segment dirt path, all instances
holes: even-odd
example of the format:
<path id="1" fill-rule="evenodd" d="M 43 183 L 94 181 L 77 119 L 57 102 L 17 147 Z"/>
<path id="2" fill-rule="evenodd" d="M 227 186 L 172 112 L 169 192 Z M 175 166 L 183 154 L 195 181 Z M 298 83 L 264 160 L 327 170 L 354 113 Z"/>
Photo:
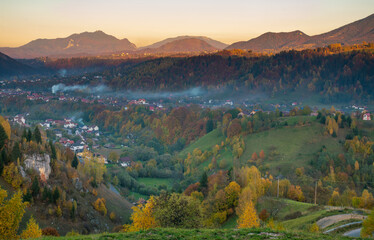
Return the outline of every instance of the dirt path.
<path id="1" fill-rule="evenodd" d="M 336 215 L 323 218 L 317 221 L 317 225 L 322 229 L 323 229 L 335 223 L 342 221 L 351 219 L 355 219 L 362 220 L 366 218 L 367 217 L 362 215 L 356 214 L 339 214 L 341 215 Z"/>

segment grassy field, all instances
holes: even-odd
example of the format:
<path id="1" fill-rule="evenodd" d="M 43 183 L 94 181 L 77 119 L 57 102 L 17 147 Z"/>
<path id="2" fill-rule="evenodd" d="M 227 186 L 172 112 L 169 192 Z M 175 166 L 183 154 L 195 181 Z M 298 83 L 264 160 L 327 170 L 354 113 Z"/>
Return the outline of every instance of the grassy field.
<path id="1" fill-rule="evenodd" d="M 263 164 L 266 165 L 273 174 L 279 173 L 279 169 L 282 174 L 286 175 L 293 172 L 296 167 L 307 167 L 317 152 L 325 145 L 328 151 L 336 153 L 343 152 L 343 145 L 338 141 L 344 141 L 347 129 L 340 129 L 337 138 L 323 135 L 325 126 L 315 121 L 315 117 L 305 116 L 297 116 L 295 117 L 285 117 L 280 120 L 288 122 L 289 126 L 280 128 L 272 129 L 265 131 L 244 136 L 245 146 L 245 151 L 239 160 L 243 165 L 247 164 L 254 151 L 258 154 L 262 150 L 264 150 L 266 157 Z M 202 150 L 210 150 L 214 145 L 219 144 L 224 141 L 224 137 L 218 128 L 187 146 L 178 156 L 185 158 L 188 152 L 192 153 L 195 148 Z M 227 165 L 223 168 L 228 169 L 233 165 L 233 156 L 230 148 L 228 147 L 220 150 L 217 160 L 218 165 L 225 158 Z M 207 167 L 211 161 L 211 157 L 208 160 L 201 164 L 199 168 L 203 169 Z M 269 156 L 271 151 L 275 153 L 270 159 Z"/>
<path id="2" fill-rule="evenodd" d="M 274 211 L 274 220 L 281 221 L 288 215 L 296 212 L 300 212 L 304 214 L 306 214 L 310 212 L 315 211 L 319 208 L 312 204 L 301 202 L 299 202 L 287 199 L 280 198 L 280 199 L 269 197 L 263 197 L 258 200 L 258 202 L 256 206 L 257 211 L 259 212 L 264 209 L 266 209 L 269 213 L 270 209 Z"/>
<path id="3" fill-rule="evenodd" d="M 333 138 L 330 136 L 323 136 L 323 125 L 313 122 L 312 124 L 304 126 L 285 127 L 248 135 L 245 138 L 246 148 L 240 160 L 244 165 L 250 158 L 254 151 L 258 153 L 262 150 L 265 150 L 265 155 L 270 153 L 270 149 L 275 149 L 276 154 L 273 160 L 265 160 L 264 164 L 268 164 L 269 168 L 274 171 L 281 169 L 282 174 L 286 174 L 298 167 L 303 167 L 307 166 L 314 155 L 317 152 L 324 146 L 331 152 L 342 152 L 343 150 L 342 146 L 339 142 L 339 139 L 343 139 L 345 135 L 340 132 L 338 138 Z"/>
<path id="4" fill-rule="evenodd" d="M 237 223 L 238 217 L 236 214 L 233 214 L 233 215 L 229 217 L 225 223 L 221 226 L 221 228 L 226 229 L 233 229 L 237 227 Z"/>
<path id="5" fill-rule="evenodd" d="M 141 198 L 146 200 L 150 197 L 148 195 L 144 195 L 136 192 L 130 192 L 128 196 L 132 196 L 137 200 L 139 200 Z"/>
<path id="6" fill-rule="evenodd" d="M 190 151 L 191 154 L 194 149 L 198 148 L 203 151 L 208 150 L 210 150 L 213 146 L 217 144 L 221 144 L 221 142 L 225 140 L 225 138 L 222 134 L 220 129 L 215 129 L 209 133 L 192 143 L 179 153 L 179 157 L 185 158 Z"/>
<path id="7" fill-rule="evenodd" d="M 140 183 L 142 183 L 148 186 L 157 188 L 161 185 L 164 185 L 168 187 L 166 188 L 171 188 L 172 186 L 172 179 L 168 178 L 137 178 L 137 181 Z"/>
<path id="8" fill-rule="evenodd" d="M 351 239 L 351 238 L 334 235 L 315 234 L 298 232 L 282 231 L 273 231 L 269 229 L 257 228 L 259 229 L 164 229 L 154 229 L 143 231 L 128 233 L 117 233 L 81 236 L 69 237 L 62 237 L 58 238 L 54 237 L 46 237 L 42 239 L 66 239 L 70 240 L 97 239 L 133 239 L 156 240 L 162 240 L 166 239 L 173 240 L 187 239 L 188 240 L 197 239 L 232 240 L 245 240 L 243 239 L 260 240 L 266 239 L 291 240 L 301 239 L 310 240 L 326 240 Z"/>

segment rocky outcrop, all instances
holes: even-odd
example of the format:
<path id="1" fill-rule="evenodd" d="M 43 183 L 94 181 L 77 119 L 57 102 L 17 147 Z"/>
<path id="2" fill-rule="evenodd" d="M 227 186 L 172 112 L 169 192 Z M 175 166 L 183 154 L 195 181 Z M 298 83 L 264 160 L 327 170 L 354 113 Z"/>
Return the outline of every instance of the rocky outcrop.
<path id="1" fill-rule="evenodd" d="M 25 168 L 28 169 L 32 169 L 36 170 L 39 174 L 41 178 L 46 180 L 48 179 L 51 172 L 50 161 L 50 156 L 46 154 L 34 154 L 30 155 L 25 155 L 25 162 L 24 160 Z"/>

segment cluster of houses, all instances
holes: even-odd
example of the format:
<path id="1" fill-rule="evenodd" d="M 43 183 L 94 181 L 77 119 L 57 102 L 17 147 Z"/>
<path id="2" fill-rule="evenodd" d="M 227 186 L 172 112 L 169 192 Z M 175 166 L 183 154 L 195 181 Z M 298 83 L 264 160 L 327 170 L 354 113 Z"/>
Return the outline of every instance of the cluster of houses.
<path id="1" fill-rule="evenodd" d="M 19 125 L 25 127 L 27 126 L 26 122 L 26 118 L 25 115 L 21 114 L 19 114 L 13 117 L 13 121 L 14 123 Z"/>

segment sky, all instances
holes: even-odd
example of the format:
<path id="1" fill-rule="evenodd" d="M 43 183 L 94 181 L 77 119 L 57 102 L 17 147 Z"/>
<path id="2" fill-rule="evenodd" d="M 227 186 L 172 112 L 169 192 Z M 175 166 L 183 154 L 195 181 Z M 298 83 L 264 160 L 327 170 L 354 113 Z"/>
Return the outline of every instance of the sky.
<path id="1" fill-rule="evenodd" d="M 203 35 L 230 44 L 237 41 L 246 41 L 267 32 L 283 32 L 300 30 L 309 35 L 320 34 L 349 23 L 366 17 L 374 13 L 374 0 L 0 0 L 0 47 L 17 47 L 39 38 L 53 38 L 66 37 L 74 33 L 101 30 L 120 39 L 126 38 L 140 47 L 171 37 L 186 35 Z"/>

